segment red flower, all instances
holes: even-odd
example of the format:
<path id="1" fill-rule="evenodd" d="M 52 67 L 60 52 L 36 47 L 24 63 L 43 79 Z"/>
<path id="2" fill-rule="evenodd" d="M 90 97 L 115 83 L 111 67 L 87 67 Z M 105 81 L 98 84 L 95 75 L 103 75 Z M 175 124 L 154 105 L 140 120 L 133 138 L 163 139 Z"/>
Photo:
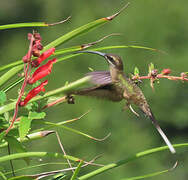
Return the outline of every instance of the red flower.
<path id="1" fill-rule="evenodd" d="M 29 78 L 27 83 L 29 84 L 32 84 L 36 82 L 36 81 L 41 79 L 51 73 L 51 71 L 53 64 L 54 63 L 56 62 L 56 58 L 52 59 L 54 60 L 50 60 L 45 64 L 40 67 L 35 71 L 30 79 Z"/>
<path id="2" fill-rule="evenodd" d="M 38 94 L 42 91 L 44 92 L 45 91 L 44 86 L 48 84 L 48 80 L 45 80 L 45 81 L 40 84 L 40 85 L 33 89 L 29 92 L 24 100 L 25 101 L 20 101 L 19 106 L 25 106 L 28 102 L 29 101 Z"/>
<path id="3" fill-rule="evenodd" d="M 163 69 L 161 73 L 164 75 L 167 75 L 171 73 L 171 70 L 169 69 Z"/>
<path id="4" fill-rule="evenodd" d="M 51 48 L 49 49 L 40 55 L 37 59 L 32 61 L 32 66 L 34 67 L 38 67 L 41 63 L 43 61 L 53 54 L 55 52 L 55 48 Z"/>

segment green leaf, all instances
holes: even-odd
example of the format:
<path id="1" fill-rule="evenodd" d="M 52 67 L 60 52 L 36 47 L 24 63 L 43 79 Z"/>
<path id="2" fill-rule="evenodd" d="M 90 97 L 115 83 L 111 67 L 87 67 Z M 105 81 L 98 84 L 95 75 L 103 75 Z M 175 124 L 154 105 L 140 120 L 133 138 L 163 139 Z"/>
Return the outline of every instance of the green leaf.
<path id="1" fill-rule="evenodd" d="M 36 112 L 29 112 L 28 118 L 32 120 L 35 119 L 41 119 L 45 118 L 46 114 L 45 112 L 38 112 L 40 113 Z"/>
<path id="2" fill-rule="evenodd" d="M 79 158 L 68 155 L 64 155 L 63 153 L 59 153 L 55 152 L 57 153 L 47 152 L 26 152 L 24 153 L 16 153 L 8 155 L 2 156 L 0 158 L 0 163 L 3 162 L 12 160 L 17 159 L 23 158 L 26 157 L 48 157 L 60 159 L 64 159 L 68 160 L 67 159 L 77 162 L 81 159 Z"/>
<path id="3" fill-rule="evenodd" d="M 4 91 L 0 91 L 0 103 L 1 105 L 5 103 L 7 99 L 6 94 Z"/>
<path id="4" fill-rule="evenodd" d="M 66 176 L 67 178 L 67 175 L 62 173 L 59 173 L 53 176 L 53 180 L 61 180 L 65 178 Z"/>
<path id="5" fill-rule="evenodd" d="M 14 67 L 8 71 L 0 77 L 0 86 L 1 86 L 8 81 L 11 77 L 15 76 L 15 74 L 17 74 L 22 68 L 23 70 L 23 64 L 15 67 Z M 0 68 L 1 69 L 3 69 L 5 66 L 1 67 Z M 8 66 L 7 64 L 6 66 Z"/>
<path id="6" fill-rule="evenodd" d="M 0 30 L 7 29 L 17 28 L 30 27 L 40 27 L 44 26 L 42 27 L 47 26 L 49 25 L 44 22 L 32 22 L 30 23 L 18 23 L 14 24 L 0 25 Z"/>
<path id="7" fill-rule="evenodd" d="M 4 131 L 0 133 L 0 144 L 4 138 L 4 137 L 6 134 L 6 132 Z"/>
<path id="8" fill-rule="evenodd" d="M 4 178 L 3 179 L 3 180 L 7 180 L 6 176 L 0 171 L 0 177 Z"/>
<path id="9" fill-rule="evenodd" d="M 79 87 L 86 84 L 90 81 L 90 77 L 86 77 L 82 78 L 78 80 L 68 84 L 67 86 L 63 86 L 57 89 L 47 92 L 42 96 L 37 96 L 32 99 L 31 99 L 29 103 L 38 101 L 39 100 L 45 99 L 45 98 L 56 95 L 61 93 L 64 94 L 73 90 L 74 90 Z M 7 104 L 1 107 L 0 110 L 0 114 L 2 114 L 9 111 L 14 109 L 15 107 L 16 102 L 12 102 L 12 103 Z"/>
<path id="10" fill-rule="evenodd" d="M 103 18 L 101 18 L 97 20 L 91 22 L 73 30 L 74 31 L 69 32 L 66 34 L 58 38 L 47 45 L 46 45 L 42 51 L 43 52 L 48 49 L 52 47 L 55 47 L 68 41 L 82 34 L 92 30 L 99 26 L 111 21 L 112 20 L 119 15 L 122 11 L 124 9 L 128 6 L 129 3 L 128 3 L 118 12 L 111 16 Z M 16 67 L 21 68 L 23 68 L 23 61 L 21 60 L 20 60 L 13 63 L 6 65 L 2 67 L 0 67 L 0 71 L 1 71 L 8 68 L 13 67 L 16 65 L 22 64 L 22 65 Z M 0 81 L 0 86 L 1 84 L 1 79 Z"/>
<path id="11" fill-rule="evenodd" d="M 121 180 L 137 180 L 150 177 L 156 176 L 164 173 L 169 172 L 173 170 L 177 167 L 178 161 L 176 161 L 176 162 L 172 168 L 165 170 L 152 173 L 140 176 L 137 176 L 129 178 L 124 178 Z"/>
<path id="12" fill-rule="evenodd" d="M 35 112 L 29 112 L 29 113 L 28 117 L 22 116 L 20 122 L 19 126 L 19 130 L 20 140 L 24 140 L 23 139 L 28 133 L 31 127 L 31 124 L 32 120 L 37 119 L 42 119 L 47 115 L 43 112 L 39 112 L 41 113 Z"/>
<path id="13" fill-rule="evenodd" d="M 32 180 L 37 178 L 33 177 L 27 176 L 22 175 L 24 176 L 18 176 L 10 178 L 8 179 L 11 180 Z"/>
<path id="14" fill-rule="evenodd" d="M 136 66 L 134 69 L 134 74 L 135 76 L 139 76 L 139 70 Z"/>
<path id="15" fill-rule="evenodd" d="M 31 125 L 32 119 L 28 118 L 29 117 L 22 116 L 20 120 L 19 128 L 19 132 L 20 140 L 22 140 L 28 133 L 30 129 Z"/>
<path id="16" fill-rule="evenodd" d="M 114 163 L 108 164 L 100 168 L 98 168 L 98 169 L 86 174 L 80 177 L 78 177 L 78 180 L 83 180 L 88 179 L 95 176 L 100 174 L 104 172 L 120 166 L 124 164 L 126 164 L 130 162 L 138 159 L 142 157 L 147 156 L 151 154 L 152 154 L 165 150 L 169 149 L 168 148 L 168 146 L 162 146 L 164 147 L 160 147 L 146 150 L 142 152 L 137 153 L 134 155 L 127 157 L 126 158 Z M 188 143 L 184 143 L 186 144 L 175 144 L 172 146 L 179 148 L 177 147 L 186 146 L 188 147 Z"/>
<path id="17" fill-rule="evenodd" d="M 153 62 L 152 64 L 151 62 L 149 65 L 149 74 L 155 69 L 154 66 Z"/>
<path id="18" fill-rule="evenodd" d="M 93 72 L 95 70 L 93 68 L 89 67 L 88 66 L 89 71 Z"/>
<path id="19" fill-rule="evenodd" d="M 107 46 L 96 48 L 92 48 L 89 50 L 95 50 L 97 51 L 111 49 L 122 49 L 127 48 L 142 49 L 151 51 L 160 52 L 162 51 L 153 48 L 141 46 L 129 45 L 118 45 L 116 46 Z M 80 50 L 82 50 L 81 46 L 79 46 L 81 45 L 67 48 L 60 49 L 55 51 L 54 56 L 61 55 L 66 54 L 64 53 L 72 52 Z M 18 61 L 5 65 L 0 67 L 0 71 L 2 71 L 9 68 L 19 65 L 18 68 L 22 69 L 23 68 L 23 62 L 22 60 L 18 60 Z M 64 58 L 61 60 L 65 60 L 68 59 L 72 57 L 82 55 L 80 54 L 75 54 L 73 55 L 68 55 Z M 22 65 L 20 65 L 21 63 Z"/>
<path id="20" fill-rule="evenodd" d="M 66 34 L 53 41 L 46 46 L 44 47 L 43 52 L 48 49 L 52 47 L 55 47 L 70 40 L 71 39 L 80 35 L 87 32 L 92 30 L 99 26 L 111 21 L 112 20 L 120 14 L 122 10 L 126 8 L 128 5 L 128 4 L 124 6 L 119 12 L 114 14 L 114 15 L 96 20 L 82 26 L 73 30 L 74 31 L 69 32 Z"/>
<path id="21" fill-rule="evenodd" d="M 76 180 L 82 165 L 83 164 L 83 160 L 81 160 L 73 174 L 71 178 L 71 180 Z"/>
<path id="22" fill-rule="evenodd" d="M 27 152 L 27 151 L 23 145 L 15 138 L 12 136 L 6 136 L 5 139 L 9 144 L 11 147 L 12 148 L 17 152 L 19 153 L 26 152 Z M 29 158 L 23 158 L 28 165 L 30 161 L 30 159 Z"/>

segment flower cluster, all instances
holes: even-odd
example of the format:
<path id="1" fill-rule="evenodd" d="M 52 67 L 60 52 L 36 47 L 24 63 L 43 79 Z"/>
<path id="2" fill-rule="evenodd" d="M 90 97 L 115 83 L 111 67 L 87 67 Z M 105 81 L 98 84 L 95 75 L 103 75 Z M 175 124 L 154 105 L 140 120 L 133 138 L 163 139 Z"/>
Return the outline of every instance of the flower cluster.
<path id="1" fill-rule="evenodd" d="M 55 48 L 51 48 L 41 54 L 40 55 L 40 51 L 43 49 L 43 45 L 41 43 L 42 38 L 41 37 L 39 33 L 34 32 L 33 34 L 29 33 L 28 36 L 28 40 L 32 41 L 28 52 L 22 59 L 24 63 L 28 63 L 30 64 L 32 68 L 34 68 L 38 67 L 32 75 L 28 75 L 31 77 L 27 78 L 27 84 L 34 84 L 34 83 L 50 74 L 52 69 L 53 65 L 57 60 L 56 58 L 53 59 L 48 61 L 46 64 L 40 66 L 41 63 L 49 57 L 55 52 Z M 42 91 L 44 92 L 45 91 L 44 86 L 48 84 L 48 82 L 46 79 L 45 81 L 40 84 L 40 85 L 33 89 L 27 94 L 26 98 L 22 101 L 20 101 L 19 106 L 24 106 L 34 97 Z M 38 58 L 32 61 L 31 60 L 32 55 L 34 57 L 38 57 Z"/>
<path id="2" fill-rule="evenodd" d="M 28 52 L 22 59 L 24 63 L 30 62 L 31 60 L 31 56 L 33 55 L 34 57 L 38 57 L 40 56 L 40 52 L 43 48 L 43 44 L 42 46 L 41 41 L 42 39 L 39 33 L 34 32 L 33 34 L 29 33 L 28 34 L 28 40 L 30 40 L 32 42 Z"/>

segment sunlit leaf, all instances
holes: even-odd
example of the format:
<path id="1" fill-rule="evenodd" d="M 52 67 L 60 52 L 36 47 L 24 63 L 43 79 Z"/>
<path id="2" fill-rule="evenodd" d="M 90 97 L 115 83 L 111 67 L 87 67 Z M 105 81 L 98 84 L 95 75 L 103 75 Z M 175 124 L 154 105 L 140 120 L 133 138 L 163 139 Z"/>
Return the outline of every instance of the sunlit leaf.
<path id="1" fill-rule="evenodd" d="M 29 112 L 29 114 L 28 118 L 32 120 L 35 119 L 43 119 L 46 115 L 46 113 L 44 112 L 38 112 L 40 113 L 36 112 Z"/>
<path id="2" fill-rule="evenodd" d="M 29 117 L 22 116 L 20 120 L 19 129 L 19 135 L 21 140 L 27 135 L 30 129 L 31 125 L 32 119 L 28 118 Z"/>
<path id="3" fill-rule="evenodd" d="M 134 69 L 134 75 L 137 76 L 139 75 L 139 70 L 136 66 Z"/>
<path id="4" fill-rule="evenodd" d="M 7 99 L 6 94 L 4 91 L 0 91 L 0 104 L 4 104 L 5 103 Z"/>

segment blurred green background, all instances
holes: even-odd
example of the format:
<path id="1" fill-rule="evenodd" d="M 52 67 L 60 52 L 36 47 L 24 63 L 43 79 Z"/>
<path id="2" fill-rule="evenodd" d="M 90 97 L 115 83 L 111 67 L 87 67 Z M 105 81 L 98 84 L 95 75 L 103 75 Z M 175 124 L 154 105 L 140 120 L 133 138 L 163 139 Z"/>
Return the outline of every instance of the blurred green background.
<path id="1" fill-rule="evenodd" d="M 166 54 L 144 50 L 132 49 L 119 49 L 107 50 L 104 52 L 112 52 L 120 55 L 123 59 L 126 73 L 132 73 L 136 65 L 139 69 L 141 74 L 145 75 L 148 71 L 148 63 L 153 62 L 158 69 L 168 68 L 172 69 L 172 73 L 179 76 L 181 72 L 187 71 L 188 63 L 188 27 L 187 14 L 188 0 L 173 1 L 163 0 L 130 0 L 131 4 L 121 15 L 111 22 L 100 27 L 93 31 L 76 38 L 57 48 L 69 47 L 95 41 L 106 35 L 113 33 L 120 33 L 123 35 L 110 37 L 94 47 L 113 45 L 140 45 L 163 50 Z M 74 118 L 79 116 L 90 109 L 92 111 L 80 120 L 68 126 L 87 133 L 96 137 L 101 138 L 110 132 L 112 133 L 110 137 L 103 142 L 96 142 L 81 136 L 62 129 L 58 129 L 61 136 L 62 142 L 68 154 L 88 160 L 99 154 L 104 155 L 96 162 L 106 164 L 125 158 L 130 155 L 150 148 L 164 145 L 163 141 L 149 120 L 142 116 L 138 118 L 128 110 L 123 112 L 122 109 L 125 102 L 116 103 L 85 97 L 77 97 L 75 105 L 63 104 L 46 110 L 47 115 L 46 120 L 54 122 L 62 121 Z M 63 24 L 46 28 L 36 28 L 42 36 L 44 45 L 50 42 L 64 34 L 80 26 L 97 19 L 111 15 L 121 8 L 127 2 L 120 0 L 97 0 L 93 1 L 83 0 L 34 0 L 30 1 L 8 0 L 5 1 L 1 0 L 0 13 L 0 25 L 12 23 L 43 21 L 50 23 L 59 21 L 71 15 L 71 19 L 67 22 Z M 170 139 L 172 143 L 182 143 L 187 141 L 188 134 L 188 84 L 177 81 L 161 80 L 159 84 L 155 84 L 155 92 L 150 88 L 149 81 L 145 80 L 141 85 L 151 107 L 162 128 Z M 46 89 L 47 91 L 60 87 L 67 81 L 71 82 L 80 78 L 89 71 L 87 67 L 91 67 L 96 70 L 105 70 L 108 68 L 106 63 L 97 56 L 87 54 L 64 61 L 54 66 L 53 72 L 49 77 L 49 83 Z M 174 157 L 167 151 L 143 158 L 124 166 L 112 170 L 95 177 L 96 180 L 107 179 L 111 180 L 146 174 L 165 169 L 170 168 L 175 161 Z M 1 49 L 0 54 L 0 65 L 5 65 L 21 58 L 26 53 L 28 48 L 27 33 L 31 32 L 33 28 L 25 28 L 21 29 L 12 29 L 0 31 L 0 45 Z M 184 180 L 188 178 L 188 151 L 184 148 L 178 148 L 178 155 L 179 165 L 175 171 L 151 178 L 153 180 L 157 179 L 164 180 L 168 179 L 175 180 L 179 179 Z M 56 139 L 53 135 L 41 140 L 35 141 L 27 145 L 28 151 L 42 151 L 61 152 Z M 61 168 L 60 166 L 52 166 L 25 171 L 24 174 L 31 174 Z M 22 168 L 25 162 L 21 161 L 14 161 L 15 168 Z M 33 164 L 39 164 L 47 161 L 46 159 L 40 160 L 35 157 L 32 161 Z M 17 87 L 8 94 L 10 98 L 15 98 L 17 94 Z M 81 175 L 96 168 L 94 167 L 88 167 L 81 170 Z M 10 164 L 3 164 L 6 170 L 10 169 Z M 1 154 L 5 154 L 7 150 L 1 150 Z"/>

